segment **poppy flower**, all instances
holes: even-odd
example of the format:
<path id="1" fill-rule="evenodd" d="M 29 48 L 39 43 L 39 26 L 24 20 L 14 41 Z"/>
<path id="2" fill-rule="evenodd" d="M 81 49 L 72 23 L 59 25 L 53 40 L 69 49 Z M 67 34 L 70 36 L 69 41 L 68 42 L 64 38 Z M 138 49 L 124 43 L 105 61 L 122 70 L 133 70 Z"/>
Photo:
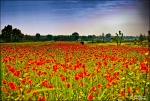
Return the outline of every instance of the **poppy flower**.
<path id="1" fill-rule="evenodd" d="M 67 83 L 67 88 L 70 88 L 70 83 Z"/>
<path id="2" fill-rule="evenodd" d="M 100 84 L 98 84 L 98 88 L 101 88 L 103 86 Z"/>
<path id="3" fill-rule="evenodd" d="M 80 86 L 84 86 L 84 83 L 82 82 L 81 81 Z"/>
<path id="4" fill-rule="evenodd" d="M 87 98 L 88 100 L 92 100 L 94 96 L 93 94 L 89 94 Z"/>
<path id="5" fill-rule="evenodd" d="M 38 93 L 39 92 L 33 92 L 33 94 L 35 97 Z"/>
<path id="6" fill-rule="evenodd" d="M 32 80 L 30 79 L 28 79 L 28 84 L 32 84 Z"/>
<path id="7" fill-rule="evenodd" d="M 2 81 L 4 85 L 5 84 L 8 82 L 5 80 Z"/>
<path id="8" fill-rule="evenodd" d="M 114 72 L 114 76 L 119 76 L 119 72 Z"/>
<path id="9" fill-rule="evenodd" d="M 104 65 L 104 66 L 108 66 L 106 65 L 108 64 L 105 60 Z"/>
<path id="10" fill-rule="evenodd" d="M 46 86 L 49 88 L 54 88 L 54 86 L 49 84 Z"/>
<path id="11" fill-rule="evenodd" d="M 124 96 L 125 93 L 123 89 L 120 93 L 122 97 L 123 96 Z"/>
<path id="12" fill-rule="evenodd" d="M 129 93 L 131 91 L 130 87 L 128 87 L 127 90 Z"/>
<path id="13" fill-rule="evenodd" d="M 11 82 L 8 83 L 10 90 L 15 90 L 16 88 L 16 87 L 15 83 Z"/>
<path id="14" fill-rule="evenodd" d="M 22 84 L 25 84 L 26 80 L 26 78 L 23 78 L 21 81 Z"/>

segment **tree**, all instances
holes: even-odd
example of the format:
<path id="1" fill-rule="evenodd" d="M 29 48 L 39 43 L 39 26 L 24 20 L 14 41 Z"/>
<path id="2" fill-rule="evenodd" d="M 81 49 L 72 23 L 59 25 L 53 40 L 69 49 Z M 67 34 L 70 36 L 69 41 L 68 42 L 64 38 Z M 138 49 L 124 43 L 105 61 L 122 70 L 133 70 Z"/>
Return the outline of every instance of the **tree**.
<path id="1" fill-rule="evenodd" d="M 53 36 L 51 35 L 47 35 L 47 39 L 48 41 L 52 40 Z"/>
<path id="2" fill-rule="evenodd" d="M 12 25 L 8 25 L 3 28 L 5 29 L 2 29 L 2 34 L 1 35 L 2 39 L 6 42 L 11 42 L 12 32 Z"/>
<path id="3" fill-rule="evenodd" d="M 5 29 L 2 29 L 1 39 L 2 37 L 3 41 L 8 42 L 13 42 L 11 41 L 16 42 L 22 40 L 24 36 L 25 35 L 20 32 L 22 31 L 16 28 L 14 29 L 13 30 L 12 25 L 8 25 L 3 28 Z"/>
<path id="4" fill-rule="evenodd" d="M 148 32 L 148 41 L 150 44 L 150 29 Z"/>
<path id="5" fill-rule="evenodd" d="M 102 33 L 102 38 L 104 44 L 104 33 Z"/>
<path id="6" fill-rule="evenodd" d="M 36 40 L 39 41 L 40 39 L 40 34 L 38 32 L 36 35 Z"/>
<path id="7" fill-rule="evenodd" d="M 122 34 L 120 30 L 118 35 L 118 33 L 117 32 L 115 37 L 114 38 L 115 42 L 116 40 L 117 46 L 120 45 L 121 45 L 123 38 L 123 32 Z"/>
<path id="8" fill-rule="evenodd" d="M 111 34 L 109 33 L 107 34 L 106 35 L 106 41 L 109 42 L 110 42 L 111 36 Z"/>
<path id="9" fill-rule="evenodd" d="M 72 32 L 73 41 L 74 41 L 78 40 L 79 36 L 80 35 L 76 32 L 74 32 L 73 34 Z"/>
<path id="10" fill-rule="evenodd" d="M 23 39 L 24 35 L 24 34 L 21 33 L 21 30 L 20 30 L 16 28 L 12 30 L 12 40 L 13 42 L 17 42 Z"/>
<path id="11" fill-rule="evenodd" d="M 148 32 L 148 37 L 147 35 L 148 39 L 148 47 L 150 50 L 150 29 Z"/>
<path id="12" fill-rule="evenodd" d="M 141 43 L 144 39 L 143 35 L 141 34 L 140 33 L 139 40 Z"/>

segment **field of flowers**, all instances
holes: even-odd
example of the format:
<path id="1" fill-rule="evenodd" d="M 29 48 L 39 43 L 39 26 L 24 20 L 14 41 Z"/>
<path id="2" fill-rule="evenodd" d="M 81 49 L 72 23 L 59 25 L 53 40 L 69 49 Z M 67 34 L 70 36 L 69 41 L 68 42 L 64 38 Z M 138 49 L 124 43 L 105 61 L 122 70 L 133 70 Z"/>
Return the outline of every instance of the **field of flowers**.
<path id="1" fill-rule="evenodd" d="M 66 100 L 73 101 L 71 100 L 83 101 L 92 100 L 99 101 L 103 101 L 107 100 L 111 101 L 116 100 L 150 100 L 150 93 L 149 85 L 150 73 L 149 69 L 150 65 L 149 60 L 150 59 L 148 54 L 144 54 L 148 52 L 148 47 L 136 46 L 124 46 L 126 45 L 118 46 L 113 45 L 109 46 L 106 46 L 90 44 L 81 45 L 80 43 L 70 42 L 56 42 L 56 43 L 36 45 L 5 45 L 1 46 L 1 54 L 2 86 L 2 100 L 16 101 L 20 100 L 27 101 L 25 100 L 34 101 L 53 101 L 57 100 L 61 101 Z"/>

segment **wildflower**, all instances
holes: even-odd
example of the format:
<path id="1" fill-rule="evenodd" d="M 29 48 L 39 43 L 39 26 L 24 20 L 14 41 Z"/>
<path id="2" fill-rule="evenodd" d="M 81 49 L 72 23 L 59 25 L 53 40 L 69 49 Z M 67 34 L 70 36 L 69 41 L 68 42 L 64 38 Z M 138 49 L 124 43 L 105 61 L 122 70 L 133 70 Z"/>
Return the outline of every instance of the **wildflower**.
<path id="1" fill-rule="evenodd" d="M 49 88 L 54 88 L 54 86 L 49 84 L 46 86 Z"/>
<path id="2" fill-rule="evenodd" d="M 18 90 L 21 90 L 23 88 L 20 86 L 18 86 Z"/>
<path id="3" fill-rule="evenodd" d="M 67 88 L 70 88 L 70 83 L 67 83 Z"/>
<path id="4" fill-rule="evenodd" d="M 98 88 L 101 88 L 103 86 L 100 84 L 98 84 Z"/>
<path id="5" fill-rule="evenodd" d="M 2 81 L 4 85 L 5 84 L 8 82 L 5 80 Z"/>
<path id="6" fill-rule="evenodd" d="M 25 84 L 26 80 L 26 78 L 24 78 L 21 80 L 22 84 Z"/>
<path id="7" fill-rule="evenodd" d="M 123 89 L 120 93 L 122 97 L 123 96 L 124 96 L 125 93 Z"/>
<path id="8" fill-rule="evenodd" d="M 89 94 L 87 98 L 88 100 L 92 100 L 94 96 L 93 94 Z"/>
<path id="9" fill-rule="evenodd" d="M 97 88 L 93 86 L 89 91 L 90 92 L 97 90 L 95 89 Z"/>
<path id="10" fill-rule="evenodd" d="M 39 92 L 33 92 L 33 94 L 35 97 L 38 93 Z"/>
<path id="11" fill-rule="evenodd" d="M 16 85 L 12 82 L 9 82 L 8 84 L 10 88 L 10 90 L 15 90 L 16 89 Z"/>
<path id="12" fill-rule="evenodd" d="M 106 65 L 108 64 L 105 60 L 104 65 L 104 66 L 108 66 Z"/>
<path id="13" fill-rule="evenodd" d="M 15 71 L 14 71 L 13 75 L 14 73 L 14 76 L 18 77 L 20 75 L 21 71 L 19 70 Z"/>
<path id="14" fill-rule="evenodd" d="M 114 72 L 114 76 L 119 76 L 119 72 Z"/>
<path id="15" fill-rule="evenodd" d="M 43 80 L 45 81 L 42 81 L 41 85 L 43 86 L 47 86 L 48 84 L 48 80 Z"/>
<path id="16" fill-rule="evenodd" d="M 131 91 L 130 87 L 128 87 L 127 90 L 129 93 Z"/>
<path id="17" fill-rule="evenodd" d="M 79 80 L 79 76 L 75 76 L 75 80 L 78 81 Z"/>
<path id="18" fill-rule="evenodd" d="M 31 89 L 29 89 L 28 88 L 27 93 L 30 93 L 31 91 Z"/>
<path id="19" fill-rule="evenodd" d="M 82 82 L 81 81 L 80 86 L 84 86 L 84 83 Z"/>
<path id="20" fill-rule="evenodd" d="M 32 80 L 30 79 L 28 79 L 28 84 L 32 84 Z"/>

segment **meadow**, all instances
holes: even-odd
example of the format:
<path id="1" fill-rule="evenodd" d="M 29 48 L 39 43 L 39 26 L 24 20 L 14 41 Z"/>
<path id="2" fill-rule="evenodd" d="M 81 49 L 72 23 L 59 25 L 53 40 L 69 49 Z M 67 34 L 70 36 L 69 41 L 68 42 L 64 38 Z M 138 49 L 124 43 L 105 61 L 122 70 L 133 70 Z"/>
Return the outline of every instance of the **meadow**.
<path id="1" fill-rule="evenodd" d="M 86 101 L 90 100 L 99 101 L 106 101 L 104 100 L 113 101 L 119 100 L 121 101 L 138 100 L 150 101 L 150 81 L 149 83 L 150 75 L 149 77 L 150 71 L 149 55 L 147 52 L 149 51 L 147 47 L 142 46 L 126 45 L 125 44 L 118 46 L 114 44 L 109 45 L 97 44 L 88 44 L 82 45 L 77 42 L 39 42 L 35 43 L 3 44 L 1 46 L 1 58 L 2 88 L 2 100 L 5 101 L 28 101 L 65 101 L 63 100 L 71 101 Z"/>

